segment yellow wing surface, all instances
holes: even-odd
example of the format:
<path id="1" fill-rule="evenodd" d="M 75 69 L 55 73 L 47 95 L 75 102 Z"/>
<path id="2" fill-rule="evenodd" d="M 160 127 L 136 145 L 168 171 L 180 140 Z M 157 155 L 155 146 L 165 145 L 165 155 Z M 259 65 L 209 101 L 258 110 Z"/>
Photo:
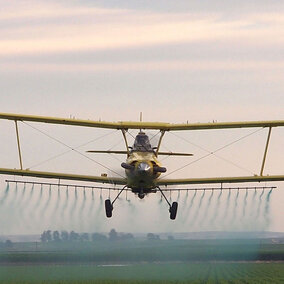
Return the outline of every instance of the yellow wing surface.
<path id="1" fill-rule="evenodd" d="M 26 170 L 16 169 L 0 168 L 0 174 L 12 175 L 21 176 L 26 176 L 42 178 L 53 179 L 71 180 L 82 181 L 96 182 L 101 183 L 105 183 L 119 185 L 126 185 L 127 181 L 125 178 L 114 177 L 100 176 L 79 175 L 75 174 L 58 173 L 50 172 L 36 171 Z"/>
<path id="2" fill-rule="evenodd" d="M 66 180 L 87 181 L 91 182 L 104 183 L 118 185 L 127 185 L 127 179 L 125 178 L 114 177 L 98 176 L 83 175 L 60 173 L 48 172 L 14 169 L 0 168 L 0 174 L 12 175 L 21 176 L 27 176 L 40 178 L 55 179 Z M 256 182 L 281 181 L 284 181 L 284 175 L 272 175 L 270 176 L 253 176 L 231 177 L 223 177 L 201 178 L 173 179 L 158 179 L 156 185 L 159 186 L 178 185 L 201 184 L 226 183 L 233 183 Z"/>
<path id="3" fill-rule="evenodd" d="M 0 113 L 0 119 L 4 119 L 16 121 L 23 121 L 38 122 L 54 124 L 71 125 L 75 126 L 88 127 L 102 128 L 117 129 L 148 129 L 168 131 L 191 130 L 198 130 L 221 129 L 242 128 L 265 127 L 273 127 L 284 126 L 284 120 L 262 121 L 234 122 L 224 122 L 202 123 L 191 123 L 175 124 L 159 122 L 130 122 L 126 121 L 118 122 L 111 122 L 97 121 L 76 119 L 58 118 L 41 116 L 25 115 L 14 114 L 6 113 Z"/>
<path id="4" fill-rule="evenodd" d="M 130 129 L 151 129 L 165 131 L 196 130 L 224 129 L 243 128 L 255 128 L 260 127 L 265 128 L 271 128 L 284 126 L 284 120 L 259 121 L 237 122 L 224 122 L 202 123 L 190 123 L 176 124 L 157 122 L 108 122 L 87 120 L 59 118 L 40 116 L 14 114 L 6 113 L 0 113 L 0 119 L 16 121 L 24 121 L 45 123 L 77 126 L 86 127 L 117 129 L 125 130 Z M 158 179 L 155 183 L 159 186 L 175 185 L 194 184 L 231 183 L 255 182 L 276 181 L 284 181 L 284 175 L 271 175 L 263 176 L 262 174 L 265 158 L 264 158 L 261 174 L 253 176 L 231 177 L 197 178 L 173 179 Z M 127 179 L 125 178 L 98 176 L 94 176 L 70 174 L 49 172 L 34 171 L 21 169 L 14 169 L 0 168 L 0 174 L 27 176 L 46 178 L 87 181 L 123 185 L 127 185 Z M 124 151 L 116 151 L 120 154 L 127 153 Z M 183 153 L 174 153 L 180 155 L 186 155 Z M 106 152 L 104 151 L 93 151 L 96 152 Z M 268 138 L 267 145 L 268 146 L 269 139 Z"/>
<path id="5" fill-rule="evenodd" d="M 258 182 L 279 181 L 284 181 L 284 175 L 259 176 L 258 175 L 254 176 L 250 176 L 232 177 L 223 177 L 201 178 L 196 178 L 174 179 L 162 179 L 162 178 L 157 181 L 157 185 L 159 186 L 178 185 L 201 184 L 225 183 L 237 183 L 254 182 Z"/>

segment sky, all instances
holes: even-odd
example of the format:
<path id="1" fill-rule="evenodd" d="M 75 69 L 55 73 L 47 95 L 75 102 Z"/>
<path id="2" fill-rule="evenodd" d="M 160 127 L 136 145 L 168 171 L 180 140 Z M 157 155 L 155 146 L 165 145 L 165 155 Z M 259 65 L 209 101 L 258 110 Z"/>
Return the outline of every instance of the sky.
<path id="1" fill-rule="evenodd" d="M 236 5 L 234 1 L 104 1 L 0 1 L 0 100 L 1 112 L 5 112 L 111 121 L 138 120 L 141 110 L 145 121 L 192 122 L 262 120 L 283 119 L 284 94 L 284 1 L 244 1 Z M 119 165 L 124 157 L 91 157 L 96 161 L 107 164 L 108 169 L 100 167 L 96 162 L 68 153 L 42 164 L 51 157 L 65 152 L 69 148 L 40 133 L 38 129 L 73 147 L 95 139 L 99 140 L 79 149 L 123 147 L 120 133 L 110 133 L 110 139 L 99 139 L 103 135 L 107 135 L 108 131 L 88 129 L 81 130 L 74 127 L 64 128 L 56 126 L 20 124 L 20 130 L 25 166 L 29 168 L 99 174 L 110 169 L 121 172 Z M 258 173 L 264 148 L 267 133 L 264 129 L 252 134 L 255 130 L 243 130 L 184 133 L 170 134 L 165 137 L 164 149 L 192 151 L 197 159 L 207 153 L 199 147 L 206 148 L 209 152 L 247 135 L 249 136 L 224 150 L 221 157 L 212 156 L 183 169 L 168 177 L 197 176 L 244 175 Z M 275 129 L 272 133 L 271 146 L 265 170 L 266 174 L 283 174 L 283 154 L 284 129 Z M 14 128 L 12 123 L 0 121 L 1 132 L 5 134 L 0 143 L 3 166 L 18 167 Z M 270 230 L 284 231 L 284 226 L 282 221 L 284 194 L 279 190 L 272 201 Z M 191 161 L 170 158 L 163 162 L 171 172 Z M 149 230 L 155 228 L 160 219 L 149 224 Z M 121 222 L 121 229 L 128 230 L 130 225 Z M 179 224 L 173 230 L 189 229 Z M 16 229 L 7 227 L 7 231 L 13 233 Z M 150 206 L 143 204 L 141 211 Z M 142 223 L 144 217 L 137 213 Z M 2 177 L 2 189 L 6 186 Z M 226 198 L 222 210 L 226 209 Z M 115 225 L 110 223 L 105 229 Z M 284 188 L 281 182 L 278 189 Z M 165 221 L 165 229 L 169 224 Z"/>

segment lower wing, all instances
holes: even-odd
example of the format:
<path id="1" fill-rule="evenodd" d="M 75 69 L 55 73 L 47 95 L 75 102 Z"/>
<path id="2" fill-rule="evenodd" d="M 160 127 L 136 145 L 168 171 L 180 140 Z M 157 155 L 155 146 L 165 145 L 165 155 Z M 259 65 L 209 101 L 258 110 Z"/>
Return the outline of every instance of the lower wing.
<path id="1" fill-rule="evenodd" d="M 76 174 L 56 173 L 52 172 L 34 171 L 28 170 L 12 169 L 4 168 L 0 168 L 0 174 L 12 175 L 21 176 L 27 176 L 43 178 L 54 179 L 74 180 L 81 181 L 85 181 L 101 183 L 105 183 L 119 185 L 126 185 L 128 181 L 124 178 L 115 177 L 101 176 L 78 175 Z"/>
<path id="2" fill-rule="evenodd" d="M 159 179 L 156 184 L 158 186 L 179 185 L 201 184 L 205 184 L 224 183 L 239 183 L 254 182 L 258 182 L 279 181 L 284 181 L 284 175 L 274 175 L 260 176 L 256 175 L 255 176 L 251 176 L 229 177 L 222 177 L 202 178 L 198 178 L 176 179 Z"/>

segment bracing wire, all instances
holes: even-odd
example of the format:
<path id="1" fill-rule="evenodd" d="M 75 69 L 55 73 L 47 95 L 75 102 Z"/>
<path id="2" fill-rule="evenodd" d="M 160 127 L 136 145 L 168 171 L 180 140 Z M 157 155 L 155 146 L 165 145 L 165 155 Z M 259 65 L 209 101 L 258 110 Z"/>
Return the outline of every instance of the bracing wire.
<path id="1" fill-rule="evenodd" d="M 185 168 L 209 156 L 214 155 L 219 158 L 224 159 L 219 156 L 218 157 L 215 153 L 220 151 L 242 140 L 264 129 L 265 128 L 260 128 L 233 141 L 213 151 L 210 151 L 204 148 L 193 143 L 192 143 L 186 139 L 179 136 L 173 133 L 170 133 L 173 135 L 195 146 L 207 152 L 208 154 L 205 155 L 178 168 L 164 175 L 163 178 L 169 175 Z M 239 167 L 238 165 L 232 162 L 229 163 L 231 163 L 238 167 Z M 230 162 L 226 159 L 223 160 L 228 162 Z M 248 171 L 252 173 L 252 172 L 246 169 Z M 245 169 L 241 167 L 240 167 L 240 168 Z"/>
<path id="2" fill-rule="evenodd" d="M 23 123 L 27 125 L 37 131 L 41 133 L 51 139 L 66 147 L 70 149 L 70 151 L 73 151 L 89 160 L 112 172 L 124 178 L 122 175 L 114 171 L 108 167 L 100 163 L 86 155 L 82 153 L 75 148 L 70 146 L 56 138 L 53 137 L 47 133 L 27 123 L 23 121 Z"/>
<path id="3" fill-rule="evenodd" d="M 50 158 L 36 164 L 35 164 L 28 168 L 31 169 L 44 164 L 59 157 L 60 157 L 73 151 L 73 149 L 70 149 L 70 150 L 60 153 L 51 157 Z M 98 137 L 87 142 L 79 145 L 75 147 L 74 148 L 74 149 L 78 149 L 87 145 L 91 143 L 99 140 L 106 137 L 111 134 L 112 134 L 118 130 L 114 130 L 116 131 L 113 131 Z"/>

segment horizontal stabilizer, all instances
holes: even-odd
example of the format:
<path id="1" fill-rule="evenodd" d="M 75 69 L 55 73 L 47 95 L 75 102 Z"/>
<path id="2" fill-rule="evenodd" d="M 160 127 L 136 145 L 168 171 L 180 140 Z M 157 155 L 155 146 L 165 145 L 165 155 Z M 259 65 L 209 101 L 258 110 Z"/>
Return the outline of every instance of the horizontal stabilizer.
<path id="1" fill-rule="evenodd" d="M 108 150 L 91 150 L 86 152 L 91 153 L 96 153 L 113 154 L 123 154 L 127 155 L 127 151 Z M 158 155 L 175 156 L 192 156 L 194 155 L 190 153 L 186 153 L 170 152 L 158 152 Z"/>

